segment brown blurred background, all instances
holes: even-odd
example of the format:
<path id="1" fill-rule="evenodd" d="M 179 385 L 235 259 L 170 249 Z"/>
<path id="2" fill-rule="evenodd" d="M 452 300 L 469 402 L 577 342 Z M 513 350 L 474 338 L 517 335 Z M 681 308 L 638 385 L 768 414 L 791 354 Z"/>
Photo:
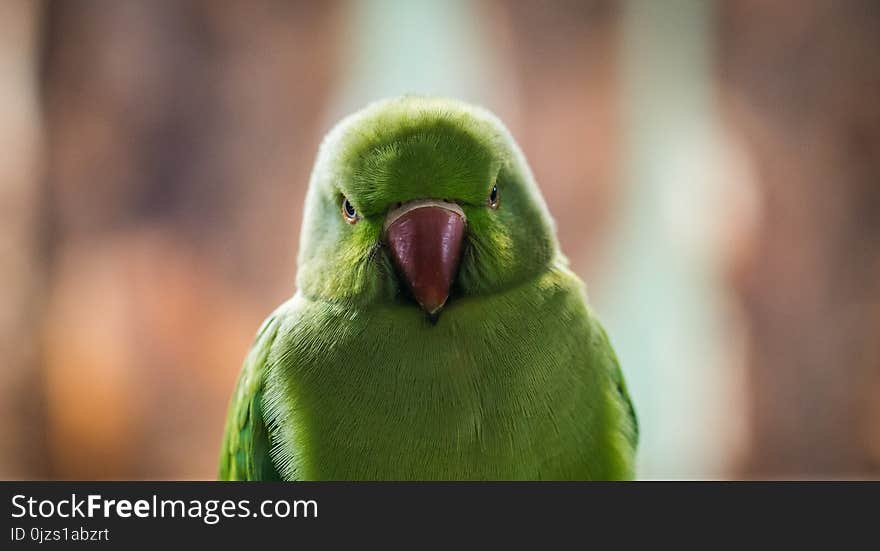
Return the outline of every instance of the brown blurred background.
<path id="1" fill-rule="evenodd" d="M 880 473 L 880 53 L 880 3 L 868 0 L 842 2 L 741 0 L 609 1 L 209 1 L 9 0 L 0 3 L 0 350 L 0 479 L 213 478 L 227 401 L 250 340 L 265 315 L 294 291 L 295 259 L 305 185 L 320 138 L 338 117 L 376 98 L 412 92 L 455 96 L 491 107 L 507 122 L 529 159 L 555 217 L 564 250 L 585 281 L 620 353 L 641 419 L 640 475 L 647 478 L 877 478 Z"/>

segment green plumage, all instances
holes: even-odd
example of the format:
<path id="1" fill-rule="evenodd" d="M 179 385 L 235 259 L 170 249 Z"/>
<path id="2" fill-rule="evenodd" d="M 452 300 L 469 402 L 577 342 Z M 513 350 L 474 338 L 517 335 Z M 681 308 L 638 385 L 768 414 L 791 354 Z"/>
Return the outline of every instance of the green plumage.
<path id="1" fill-rule="evenodd" d="M 638 436 L 636 419 L 618 363 L 604 330 L 588 308 L 582 283 L 568 268 L 556 242 L 552 221 L 522 154 L 502 124 L 486 111 L 449 100 L 408 97 L 375 104 L 341 122 L 323 142 L 310 183 L 300 248 L 297 294 L 268 317 L 247 357 L 230 407 L 220 464 L 220 478 L 256 480 L 387 479 L 631 479 Z M 381 244 L 385 213 L 396 203 L 423 198 L 451 199 L 458 203 L 468 218 L 464 252 L 450 299 L 435 324 L 410 300 Z M 348 225 L 339 208 L 345 196 L 357 210 L 361 220 Z M 499 209 L 488 208 L 486 199 L 496 182 L 500 197 Z"/>

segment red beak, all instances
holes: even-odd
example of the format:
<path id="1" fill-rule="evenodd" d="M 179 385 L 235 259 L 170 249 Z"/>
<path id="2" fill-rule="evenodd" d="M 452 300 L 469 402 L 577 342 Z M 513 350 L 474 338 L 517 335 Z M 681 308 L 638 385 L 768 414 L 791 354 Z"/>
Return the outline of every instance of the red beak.
<path id="1" fill-rule="evenodd" d="M 457 204 L 431 200 L 410 202 L 389 213 L 386 224 L 385 235 L 391 258 L 414 298 L 429 315 L 435 315 L 447 301 L 452 283 L 457 275 L 466 223 L 464 213 Z"/>

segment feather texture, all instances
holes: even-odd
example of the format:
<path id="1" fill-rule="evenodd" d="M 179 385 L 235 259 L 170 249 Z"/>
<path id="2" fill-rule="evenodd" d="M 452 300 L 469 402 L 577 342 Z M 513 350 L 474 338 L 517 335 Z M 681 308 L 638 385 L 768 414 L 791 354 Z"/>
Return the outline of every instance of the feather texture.
<path id="1" fill-rule="evenodd" d="M 320 151 L 308 193 L 300 252 L 297 294 L 268 318 L 246 360 L 230 407 L 220 469 L 222 479 L 351 480 L 376 479 L 631 479 L 638 436 L 637 421 L 616 356 L 603 328 L 588 308 L 583 283 L 569 270 L 556 242 L 552 220 L 520 150 L 499 121 L 485 111 L 450 100 L 403 98 L 376 104 L 342 122 L 329 135 Z M 430 321 L 401 287 L 381 243 L 384 214 L 398 203 L 418 198 L 454 199 L 467 215 L 468 227 L 464 253 L 452 296 L 438 320 Z M 354 225 L 343 220 L 338 206 L 344 196 L 357 208 L 361 219 Z M 495 184 L 500 192 L 500 207 L 490 210 L 485 199 Z"/>

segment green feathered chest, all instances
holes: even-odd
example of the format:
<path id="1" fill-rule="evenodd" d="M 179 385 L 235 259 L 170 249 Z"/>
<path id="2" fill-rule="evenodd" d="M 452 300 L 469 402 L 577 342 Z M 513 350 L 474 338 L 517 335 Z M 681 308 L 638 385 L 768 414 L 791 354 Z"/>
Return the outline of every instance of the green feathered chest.
<path id="1" fill-rule="evenodd" d="M 399 305 L 354 310 L 297 296 L 279 321 L 277 336 L 269 352 L 263 413 L 272 435 L 274 461 L 283 476 L 290 479 L 602 479 L 631 477 L 635 428 L 629 417 L 631 410 L 615 380 L 616 360 L 601 328 L 588 312 L 579 281 L 562 268 L 507 291 L 487 297 L 460 299 L 449 304 L 436 324 L 431 324 L 417 308 Z"/>

